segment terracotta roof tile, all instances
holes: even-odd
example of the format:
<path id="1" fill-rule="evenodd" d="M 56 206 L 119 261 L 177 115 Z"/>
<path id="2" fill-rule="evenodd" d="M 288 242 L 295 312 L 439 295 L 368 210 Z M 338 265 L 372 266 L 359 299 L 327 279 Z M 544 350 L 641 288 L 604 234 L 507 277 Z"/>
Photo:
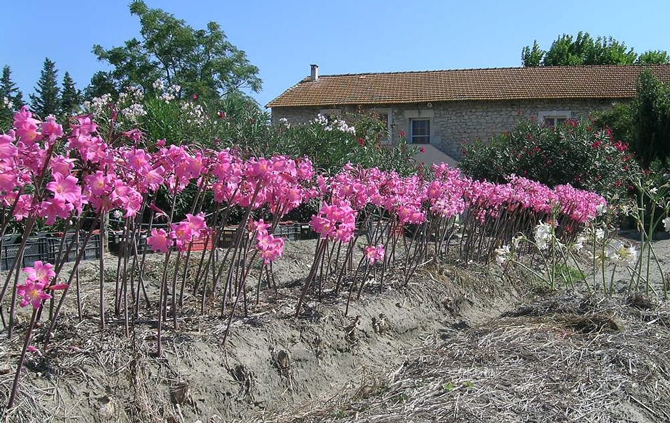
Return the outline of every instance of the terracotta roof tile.
<path id="1" fill-rule="evenodd" d="M 577 98 L 631 98 L 635 96 L 637 78 L 644 68 L 643 66 L 575 66 L 477 69 L 332 75 L 322 75 L 316 82 L 307 77 L 270 102 L 267 107 L 324 106 L 339 105 L 389 104 L 468 100 L 499 100 Z M 670 82 L 670 65 L 654 65 L 650 67 L 657 77 L 666 82 Z"/>

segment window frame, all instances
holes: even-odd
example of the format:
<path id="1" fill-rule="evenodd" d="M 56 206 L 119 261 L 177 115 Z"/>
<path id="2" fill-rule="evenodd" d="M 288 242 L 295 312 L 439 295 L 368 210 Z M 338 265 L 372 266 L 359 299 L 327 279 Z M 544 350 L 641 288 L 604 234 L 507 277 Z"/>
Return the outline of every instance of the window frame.
<path id="1" fill-rule="evenodd" d="M 556 128 L 559 123 L 558 120 L 560 119 L 564 121 L 572 118 L 572 112 L 568 110 L 554 110 L 550 111 L 539 111 L 537 117 L 539 122 L 540 122 L 544 125 Z M 552 120 L 552 124 L 548 124 L 546 120 Z"/>
<path id="2" fill-rule="evenodd" d="M 432 118 L 428 117 L 415 117 L 413 118 L 409 118 L 409 135 L 408 140 L 410 144 L 425 145 L 431 143 L 431 130 L 432 132 L 431 123 Z M 414 135 L 414 123 L 420 121 L 427 123 L 427 135 Z M 415 142 L 415 138 L 419 138 L 426 139 L 426 142 Z"/>

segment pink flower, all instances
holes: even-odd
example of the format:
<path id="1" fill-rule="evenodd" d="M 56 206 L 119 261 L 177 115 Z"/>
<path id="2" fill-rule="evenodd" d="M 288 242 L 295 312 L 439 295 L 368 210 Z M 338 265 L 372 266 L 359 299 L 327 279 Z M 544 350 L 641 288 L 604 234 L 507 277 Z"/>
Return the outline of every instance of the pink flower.
<path id="1" fill-rule="evenodd" d="M 140 141 L 144 135 L 139 129 L 133 129 L 122 133 L 122 135 L 130 139 L 136 143 Z"/>
<path id="2" fill-rule="evenodd" d="M 259 233 L 257 237 L 257 244 L 256 246 L 259 252 L 260 257 L 264 260 L 264 264 L 267 265 L 275 261 L 281 257 L 283 253 L 284 241 L 282 238 L 275 237 L 266 233 Z"/>
<path id="3" fill-rule="evenodd" d="M 46 284 L 56 275 L 53 269 L 53 265 L 49 263 L 44 263 L 41 261 L 35 261 L 32 267 L 27 267 L 23 270 L 27 275 L 28 279 L 45 284 Z"/>
<path id="4" fill-rule="evenodd" d="M 47 136 L 50 144 L 54 143 L 57 139 L 63 136 L 63 130 L 61 125 L 57 123 L 54 116 L 48 116 L 44 122 L 43 122 L 41 127 L 43 135 Z"/>
<path id="5" fill-rule="evenodd" d="M 147 241 L 147 245 L 149 245 L 153 251 L 159 251 L 157 252 L 167 253 L 172 243 L 172 242 L 168 237 L 166 231 L 162 229 L 158 229 L 154 228 L 151 232 L 151 236 L 148 237 Z"/>
<path id="6" fill-rule="evenodd" d="M 205 221 L 204 213 L 199 213 L 198 215 L 186 214 L 188 224 L 194 232 L 199 233 L 207 229 L 207 225 Z"/>
<path id="7" fill-rule="evenodd" d="M 369 246 L 365 248 L 365 256 L 369 263 L 373 266 L 376 262 L 384 260 L 385 252 L 384 246 L 380 244 L 381 245 L 375 246 Z"/>
<path id="8" fill-rule="evenodd" d="M 63 198 L 57 198 L 55 197 L 51 200 L 42 202 L 39 213 L 41 217 L 46 218 L 46 225 L 54 225 L 57 218 L 64 219 L 69 218 L 71 213 L 74 209 L 74 207 L 71 203 L 67 203 Z"/>
<path id="9" fill-rule="evenodd" d="M 54 193 L 54 198 L 62 199 L 71 203 L 76 203 L 81 197 L 81 189 L 77 184 L 78 180 L 74 176 L 68 175 L 66 176 L 60 173 L 53 173 L 53 181 L 48 183 L 46 187 L 48 190 Z"/>
<path id="10" fill-rule="evenodd" d="M 260 234 L 267 234 L 268 229 L 271 225 L 267 223 L 265 223 L 263 219 L 257 220 L 259 221 L 250 220 L 249 225 L 249 231 L 252 232 L 257 232 Z"/>
<path id="11" fill-rule="evenodd" d="M 0 134 L 0 159 L 7 159 L 15 157 L 18 155 L 18 148 L 14 145 L 15 141 L 13 136 L 6 134 Z"/>
<path id="12" fill-rule="evenodd" d="M 35 309 L 39 309 L 42 305 L 42 301 L 52 298 L 51 296 L 44 291 L 45 283 L 40 282 L 29 279 L 22 285 L 17 285 L 17 294 L 21 299 L 20 306 L 25 307 L 30 303 Z"/>

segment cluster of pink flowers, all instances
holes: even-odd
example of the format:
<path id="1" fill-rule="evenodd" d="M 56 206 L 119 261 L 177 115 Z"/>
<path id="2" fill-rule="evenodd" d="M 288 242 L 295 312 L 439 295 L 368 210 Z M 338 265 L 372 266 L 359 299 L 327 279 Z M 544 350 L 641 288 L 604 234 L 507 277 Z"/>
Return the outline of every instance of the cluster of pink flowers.
<path id="1" fill-rule="evenodd" d="M 44 291 L 65 289 L 67 285 L 49 285 L 51 281 L 56 275 L 51 264 L 40 261 L 36 261 L 32 267 L 25 267 L 24 272 L 27 276 L 26 280 L 23 284 L 17 285 L 17 295 L 21 298 L 20 307 L 31 305 L 36 309 L 40 308 L 44 300 L 52 298 L 52 296 Z"/>
<path id="2" fill-rule="evenodd" d="M 192 242 L 202 238 L 206 235 L 208 230 L 203 212 L 197 215 L 187 214 L 186 219 L 176 224 L 172 224 L 169 233 L 163 229 L 156 228 L 152 229 L 151 234 L 147 239 L 147 243 L 153 251 L 165 253 L 169 251 L 172 246 L 175 246 L 178 251 L 186 251 Z"/>
<path id="3" fill-rule="evenodd" d="M 251 221 L 249 225 L 250 235 L 256 237 L 256 247 L 259 253 L 259 256 L 263 259 L 265 266 L 281 258 L 283 254 L 284 242 L 284 238 L 276 237 L 268 232 L 270 225 L 266 223 L 262 219 L 258 221 Z"/>
<path id="4" fill-rule="evenodd" d="M 367 261 L 372 265 L 383 260 L 385 255 L 385 250 L 384 246 L 380 244 L 376 246 L 371 245 L 365 248 L 364 252 Z"/>
<path id="5" fill-rule="evenodd" d="M 434 166 L 429 176 L 417 175 L 402 177 L 396 173 L 347 165 L 335 176 L 317 175 L 309 159 L 283 156 L 244 158 L 235 150 L 194 149 L 186 146 L 166 146 L 164 140 L 142 147 L 146 140 L 140 130 L 124 133 L 131 145 L 111 147 L 97 133 L 96 124 L 87 116 L 80 117 L 74 123 L 63 147 L 55 148 L 58 140 L 65 137 L 63 130 L 51 117 L 40 123 L 25 106 L 14 118 L 14 129 L 0 136 L 0 201 L 18 221 L 31 216 L 43 218 L 48 225 L 77 216 L 89 205 L 98 213 L 120 210 L 126 218 L 137 216 L 155 192 L 164 186 L 173 197 L 193 183 L 203 191 L 212 191 L 215 202 L 257 210 L 266 209 L 274 216 L 280 217 L 313 199 L 323 200 L 322 207 L 311 219 L 312 228 L 324 237 L 346 242 L 353 238 L 358 218 L 369 206 L 380 210 L 400 225 L 423 223 L 435 216 L 451 218 L 470 211 L 483 221 L 489 217 L 498 217 L 502 211 L 525 210 L 542 216 L 557 211 L 580 225 L 596 217 L 596 209 L 606 202 L 601 196 L 566 185 L 552 188 L 515 175 L 505 184 L 471 180 L 446 164 Z M 191 216 L 167 229 L 153 229 L 147 241 L 154 251 L 166 252 L 173 246 L 181 251 L 208 231 L 204 215 Z M 284 245 L 276 248 L 263 248 L 264 254 L 273 261 Z M 280 245 L 269 233 L 266 238 L 259 232 L 262 245 Z M 43 180 L 46 188 L 37 195 L 31 187 Z"/>
<path id="6" fill-rule="evenodd" d="M 344 202 L 337 204 L 330 205 L 324 202 L 317 215 L 312 216 L 311 225 L 313 229 L 323 237 L 330 239 L 335 239 L 344 242 L 350 241 L 353 237 L 355 232 L 357 212 L 348 204 Z"/>

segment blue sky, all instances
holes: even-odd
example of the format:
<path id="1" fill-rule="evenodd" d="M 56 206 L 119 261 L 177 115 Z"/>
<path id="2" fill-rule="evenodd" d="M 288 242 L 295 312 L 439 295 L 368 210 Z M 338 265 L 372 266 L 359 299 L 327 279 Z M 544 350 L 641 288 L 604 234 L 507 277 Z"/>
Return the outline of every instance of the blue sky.
<path id="1" fill-rule="evenodd" d="M 648 50 L 670 50 L 670 26 L 666 23 L 670 12 L 670 1 L 579 1 L 563 0 L 558 2 L 530 1 L 398 1 L 394 0 L 284 1 L 145 0 L 149 6 L 162 8 L 200 29 L 213 20 L 220 24 L 233 44 L 246 51 L 249 61 L 260 68 L 264 89 L 253 97 L 263 105 L 308 74 L 310 63 L 318 63 L 322 74 L 519 66 L 521 49 L 536 39 L 545 50 L 558 35 L 582 30 L 594 35 L 610 35 L 641 52 Z M 60 79 L 67 69 L 81 88 L 86 85 L 95 71 L 105 67 L 90 53 L 93 43 L 111 47 L 139 34 L 139 21 L 128 13 L 129 1 L 28 0 L 3 4 L 3 16 L 0 28 L 0 66 L 10 65 L 16 82 L 26 94 L 32 91 L 46 56 L 57 62 Z"/>

